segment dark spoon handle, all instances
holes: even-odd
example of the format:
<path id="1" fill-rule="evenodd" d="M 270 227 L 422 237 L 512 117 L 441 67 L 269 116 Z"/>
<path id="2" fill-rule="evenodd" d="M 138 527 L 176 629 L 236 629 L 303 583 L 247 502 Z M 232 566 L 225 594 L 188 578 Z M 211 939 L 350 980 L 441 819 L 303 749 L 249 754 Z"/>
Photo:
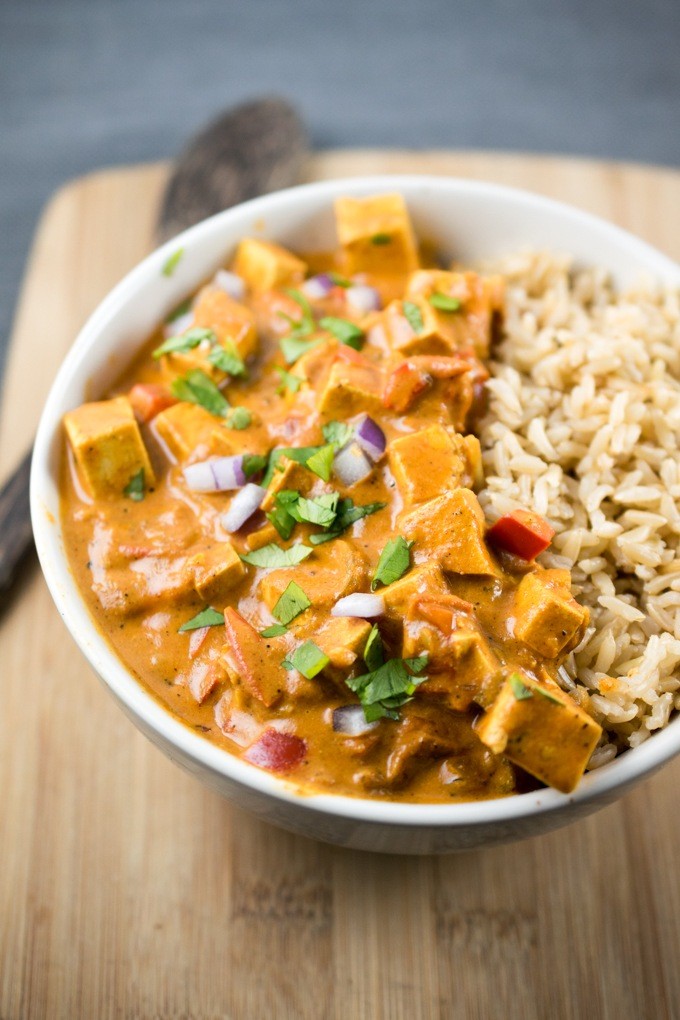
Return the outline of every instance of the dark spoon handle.
<path id="1" fill-rule="evenodd" d="M 30 449 L 9 477 L 0 491 L 0 599 L 8 592 L 20 561 L 32 545 L 32 531 L 29 506 L 29 483 L 32 452 Z"/>

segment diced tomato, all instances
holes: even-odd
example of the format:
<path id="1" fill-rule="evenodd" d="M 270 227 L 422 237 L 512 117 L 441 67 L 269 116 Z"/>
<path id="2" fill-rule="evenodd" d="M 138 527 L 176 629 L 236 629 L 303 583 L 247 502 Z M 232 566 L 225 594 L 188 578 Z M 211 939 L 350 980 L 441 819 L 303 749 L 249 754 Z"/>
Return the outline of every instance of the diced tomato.
<path id="1" fill-rule="evenodd" d="M 537 514 L 522 509 L 518 509 L 500 518 L 487 532 L 487 538 L 495 545 L 525 560 L 532 560 L 540 553 L 547 549 L 554 537 L 555 531 L 547 521 Z"/>
<path id="2" fill-rule="evenodd" d="M 306 753 L 306 742 L 298 737 L 269 727 L 256 742 L 250 746 L 243 757 L 253 764 L 278 772 L 287 771 L 300 764 Z"/>
<path id="3" fill-rule="evenodd" d="M 136 417 L 141 423 L 147 423 L 163 410 L 177 403 L 176 399 L 162 386 L 157 384 L 140 384 L 133 385 L 129 393 L 129 399 Z"/>
<path id="4" fill-rule="evenodd" d="M 404 361 L 388 376 L 383 395 L 383 403 L 386 407 L 399 413 L 403 413 L 407 411 L 415 400 L 431 383 L 431 377 L 408 361 Z"/>

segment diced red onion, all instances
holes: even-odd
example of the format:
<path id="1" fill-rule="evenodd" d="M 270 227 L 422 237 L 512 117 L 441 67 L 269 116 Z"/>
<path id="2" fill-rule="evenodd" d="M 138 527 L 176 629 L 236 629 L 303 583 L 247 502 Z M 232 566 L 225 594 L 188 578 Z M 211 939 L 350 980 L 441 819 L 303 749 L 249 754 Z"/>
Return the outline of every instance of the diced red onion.
<path id="1" fill-rule="evenodd" d="M 194 492 L 217 492 L 233 490 L 243 487 L 247 481 L 243 466 L 243 455 L 215 458 L 189 465 L 182 470 L 188 487 Z"/>
<path id="2" fill-rule="evenodd" d="M 297 736 L 269 727 L 262 734 L 256 742 L 251 745 L 243 756 L 248 761 L 253 764 L 273 771 L 280 772 L 288 771 L 301 763 L 305 756 L 307 748 L 306 742 Z"/>
<path id="3" fill-rule="evenodd" d="M 328 274 L 323 273 L 310 278 L 303 283 L 300 288 L 307 298 L 313 301 L 322 299 L 328 296 L 328 295 L 335 285 L 332 279 Z"/>
<path id="4" fill-rule="evenodd" d="M 380 595 L 361 593 L 353 593 L 340 599 L 331 610 L 331 616 L 342 617 L 370 618 L 382 615 L 385 611 L 384 598 Z"/>
<path id="5" fill-rule="evenodd" d="M 357 422 L 355 426 L 355 439 L 363 451 L 367 454 L 371 461 L 375 462 L 380 459 L 384 452 L 386 447 L 386 438 L 384 433 L 378 424 L 365 413 Z"/>
<path id="6" fill-rule="evenodd" d="M 196 629 L 191 632 L 189 643 L 189 658 L 193 659 L 199 651 L 209 632 L 210 627 L 205 627 Z"/>
<path id="7" fill-rule="evenodd" d="M 246 288 L 244 280 L 236 274 L 228 270 L 220 269 L 215 275 L 213 283 L 225 292 L 236 301 L 242 301 L 246 293 Z"/>
<path id="8" fill-rule="evenodd" d="M 366 454 L 356 442 L 351 442 L 342 448 L 335 456 L 333 464 L 333 469 L 339 481 L 345 486 L 350 486 L 368 477 L 373 469 L 373 465 Z"/>
<path id="9" fill-rule="evenodd" d="M 364 711 L 361 705 L 347 705 L 334 710 L 332 716 L 332 727 L 334 731 L 350 736 L 360 736 L 374 729 L 378 726 L 378 721 L 367 722 L 365 718 Z"/>
<path id="10" fill-rule="evenodd" d="M 357 313 L 362 314 L 367 314 L 371 312 L 380 310 L 381 306 L 381 300 L 380 295 L 376 288 L 365 285 L 354 285 L 346 289 L 346 297 L 348 302 Z"/>
<path id="11" fill-rule="evenodd" d="M 179 315 L 164 325 L 163 333 L 166 339 L 172 337 L 183 334 L 194 324 L 194 315 L 192 310 Z"/>
<path id="12" fill-rule="evenodd" d="M 220 521 L 225 530 L 230 533 L 238 531 L 243 525 L 259 508 L 266 493 L 266 489 L 254 483 L 248 483 L 234 496 L 228 511 L 220 517 Z"/>

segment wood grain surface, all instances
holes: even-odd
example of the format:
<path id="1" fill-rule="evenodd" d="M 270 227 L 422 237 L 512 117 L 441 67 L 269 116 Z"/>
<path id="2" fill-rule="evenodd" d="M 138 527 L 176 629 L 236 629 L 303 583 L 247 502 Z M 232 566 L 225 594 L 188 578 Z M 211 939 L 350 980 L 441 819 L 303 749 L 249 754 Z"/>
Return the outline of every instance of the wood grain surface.
<path id="1" fill-rule="evenodd" d="M 680 1017 L 679 761 L 606 810 L 567 829 L 514 846 L 437 859 L 393 858 L 340 850 L 281 832 L 237 810 L 173 766 L 132 727 L 81 660 L 31 560 L 14 601 L 0 620 L 0 1018 L 304 1018 L 417 1020 L 421 1018 L 559 1020 Z M 148 249 L 166 168 L 155 165 L 105 171 L 65 186 L 49 204 L 38 232 L 17 316 L 0 417 L 0 478 L 23 456 L 56 367 L 83 321 L 106 292 Z M 314 157 L 308 168 L 309 179 L 381 171 L 419 171 L 500 181 L 557 196 L 629 227 L 674 257 L 680 257 L 680 174 L 668 170 L 546 158 L 485 154 L 334 152 Z"/>

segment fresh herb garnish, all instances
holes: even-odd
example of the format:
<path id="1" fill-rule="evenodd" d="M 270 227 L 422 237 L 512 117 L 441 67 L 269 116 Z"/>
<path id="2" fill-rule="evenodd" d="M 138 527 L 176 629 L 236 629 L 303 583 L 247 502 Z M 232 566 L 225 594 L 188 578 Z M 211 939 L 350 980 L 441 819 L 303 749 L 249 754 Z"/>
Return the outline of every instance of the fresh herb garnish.
<path id="1" fill-rule="evenodd" d="M 380 246 L 390 244 L 392 239 L 390 235 L 386 233 L 380 232 L 373 235 L 370 240 L 372 244 Z"/>
<path id="2" fill-rule="evenodd" d="M 180 400 L 198 404 L 214 415 L 224 417 L 230 405 L 215 383 L 200 369 L 193 369 L 184 376 L 174 379 L 171 385 L 172 394 Z"/>
<path id="3" fill-rule="evenodd" d="M 297 393 L 304 380 L 300 377 L 288 372 L 284 369 L 280 367 L 274 367 L 280 378 L 280 383 L 277 387 L 276 391 L 278 395 L 284 395 L 287 391 L 293 394 Z"/>
<path id="4" fill-rule="evenodd" d="M 434 308 L 448 312 L 454 312 L 460 310 L 461 306 L 461 301 L 457 298 L 436 292 L 430 295 L 429 302 Z"/>
<path id="5" fill-rule="evenodd" d="M 249 409 L 241 406 L 232 408 L 227 414 L 225 418 L 225 425 L 231 429 L 242 430 L 248 427 L 252 422 L 253 416 Z"/>
<path id="6" fill-rule="evenodd" d="M 179 633 L 200 629 L 204 627 L 210 627 L 224 624 L 224 615 L 210 607 L 208 607 L 186 622 L 179 628 Z"/>
<path id="7" fill-rule="evenodd" d="M 163 342 L 160 346 L 153 351 L 152 357 L 156 360 L 167 354 L 174 353 L 185 353 L 193 349 L 206 340 L 211 344 L 217 341 L 213 330 L 197 327 L 189 330 L 185 333 L 170 337 Z"/>
<path id="8" fill-rule="evenodd" d="M 279 342 L 282 353 L 287 364 L 293 364 L 304 354 L 318 346 L 323 342 L 321 338 L 303 339 L 290 334 L 282 338 Z"/>
<path id="9" fill-rule="evenodd" d="M 378 627 L 375 623 L 371 629 L 365 645 L 362 657 L 369 672 L 374 672 L 385 663 L 384 648 Z"/>
<path id="10" fill-rule="evenodd" d="M 349 320 L 332 316 L 328 316 L 321 319 L 319 325 L 324 329 L 331 333 L 341 343 L 351 347 L 356 350 L 360 350 L 364 335 L 362 330 L 355 324 Z"/>
<path id="11" fill-rule="evenodd" d="M 294 545 L 287 549 L 283 549 L 275 543 L 271 543 L 247 554 L 242 554 L 240 558 L 244 561 L 257 567 L 272 568 L 281 568 L 294 566 L 306 559 L 313 552 L 312 548 L 300 543 Z"/>
<path id="12" fill-rule="evenodd" d="M 427 655 L 422 655 L 416 658 L 389 660 L 368 673 L 355 678 L 348 678 L 345 682 L 350 689 L 357 694 L 364 710 L 365 719 L 370 722 L 386 716 L 395 720 L 399 718 L 398 709 L 411 700 L 416 688 L 428 678 L 420 675 L 427 662 Z"/>
<path id="13" fill-rule="evenodd" d="M 414 302 L 408 301 L 402 301 L 402 307 L 404 315 L 414 332 L 418 334 L 423 330 L 424 326 L 423 318 L 420 308 Z"/>
<path id="14" fill-rule="evenodd" d="M 344 446 L 354 436 L 354 427 L 345 423 L 333 420 L 322 426 L 322 430 L 323 436 L 327 443 L 332 443 L 338 448 Z"/>
<path id="15" fill-rule="evenodd" d="M 290 506 L 289 511 L 298 522 L 306 522 L 326 528 L 335 522 L 339 492 L 321 494 L 319 497 L 307 498 L 300 496 L 298 500 Z"/>
<path id="16" fill-rule="evenodd" d="M 334 285 L 344 288 L 349 288 L 352 284 L 351 280 L 335 272 L 332 271 L 327 273 Z"/>
<path id="17" fill-rule="evenodd" d="M 162 274 L 167 277 L 172 276 L 184 253 L 184 248 L 180 247 L 173 252 L 166 260 L 162 267 Z"/>
<path id="18" fill-rule="evenodd" d="M 259 632 L 261 637 L 268 638 L 281 636 L 287 632 L 288 628 L 282 624 L 274 624 Z"/>
<path id="19" fill-rule="evenodd" d="M 414 542 L 405 540 L 401 535 L 387 542 L 381 554 L 371 585 L 371 591 L 375 590 L 379 584 L 388 585 L 402 577 L 410 567 L 410 550 Z"/>
<path id="20" fill-rule="evenodd" d="M 331 443 L 320 448 L 306 460 L 306 467 L 327 482 L 329 481 L 335 452 L 335 446 Z"/>
<path id="21" fill-rule="evenodd" d="M 140 468 L 131 478 L 128 484 L 123 491 L 125 496 L 137 502 L 144 500 L 145 490 L 145 475 L 144 468 Z"/>
<path id="22" fill-rule="evenodd" d="M 507 678 L 512 692 L 516 700 L 525 700 L 531 698 L 534 694 L 538 694 L 544 697 L 548 700 L 564 708 L 563 701 L 544 688 L 538 685 L 531 687 L 526 684 L 518 673 L 513 673 Z"/>
<path id="23" fill-rule="evenodd" d="M 274 476 L 276 470 L 282 470 L 281 461 L 284 456 L 305 466 L 308 460 L 311 456 L 323 447 L 318 446 L 311 447 L 287 448 L 276 448 L 271 451 L 269 457 L 269 464 L 262 483 L 264 486 L 268 486 Z"/>
<path id="24" fill-rule="evenodd" d="M 235 344 L 230 338 L 226 338 L 221 344 L 216 344 L 208 355 L 208 361 L 222 371 L 234 377 L 245 376 L 247 372 L 244 362 Z"/>
<path id="25" fill-rule="evenodd" d="M 299 498 L 299 493 L 292 490 L 282 490 L 275 495 L 274 502 L 274 508 L 270 511 L 266 513 L 267 518 L 273 525 L 284 540 L 289 538 L 295 526 L 296 518 L 291 514 L 290 510 L 291 506 L 295 504 Z"/>
<path id="26" fill-rule="evenodd" d="M 242 465 L 244 473 L 248 478 L 262 471 L 267 464 L 267 457 L 261 455 L 249 454 L 245 454 L 242 461 Z"/>
<path id="27" fill-rule="evenodd" d="M 291 581 L 276 603 L 272 611 L 273 615 L 282 625 L 288 625 L 303 612 L 311 606 L 311 602 L 305 593 L 295 581 Z"/>
<path id="28" fill-rule="evenodd" d="M 387 504 L 378 502 L 364 505 L 355 505 L 349 497 L 338 501 L 336 516 L 329 531 L 324 533 L 311 535 L 309 540 L 314 545 L 321 544 L 339 537 L 343 532 L 355 522 L 384 508 Z"/>
<path id="29" fill-rule="evenodd" d="M 306 679 L 312 679 L 327 666 L 330 660 L 326 654 L 312 641 L 308 640 L 296 648 L 282 664 L 285 669 L 297 669 Z"/>

